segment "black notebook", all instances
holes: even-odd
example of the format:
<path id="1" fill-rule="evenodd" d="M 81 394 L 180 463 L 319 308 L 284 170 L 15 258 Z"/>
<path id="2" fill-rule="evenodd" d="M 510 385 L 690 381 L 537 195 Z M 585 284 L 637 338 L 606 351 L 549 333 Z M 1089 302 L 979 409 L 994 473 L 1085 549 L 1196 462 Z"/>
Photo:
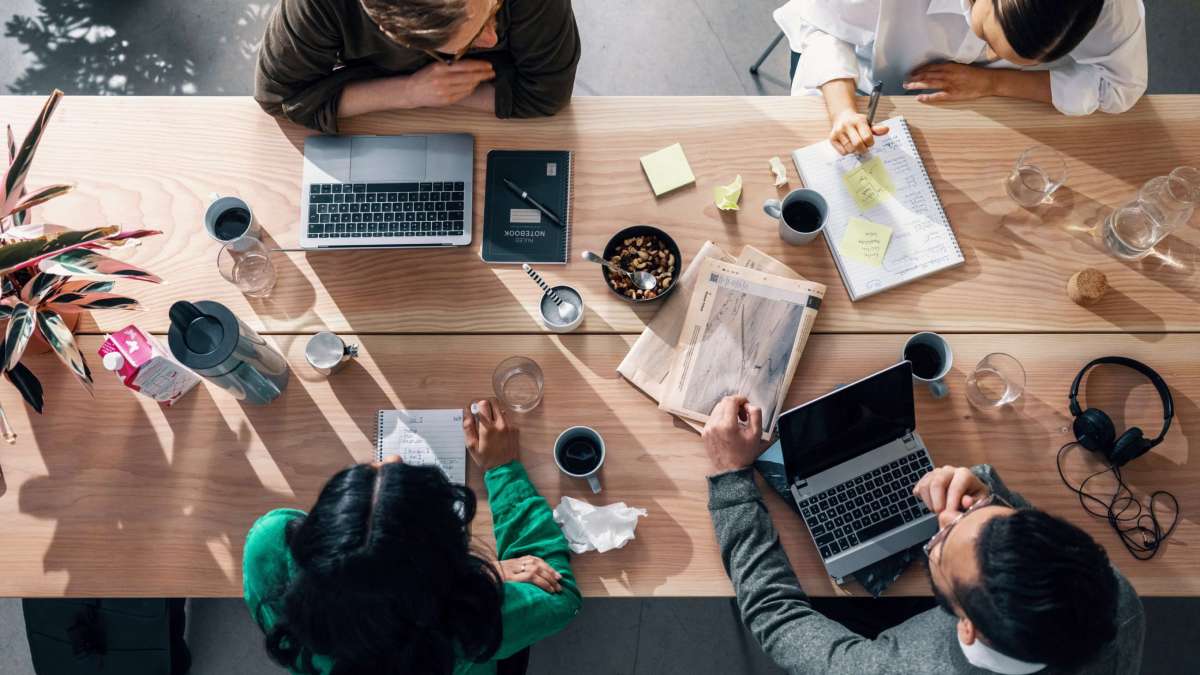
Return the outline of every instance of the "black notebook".
<path id="1" fill-rule="evenodd" d="M 562 151 L 492 150 L 487 155 L 483 238 L 481 256 L 486 263 L 516 263 L 565 264 L 569 258 L 570 236 L 570 212 L 572 185 L 572 152 Z M 504 183 L 505 177 L 561 220 L 561 225 L 554 222 L 532 204 L 524 200 Z"/>

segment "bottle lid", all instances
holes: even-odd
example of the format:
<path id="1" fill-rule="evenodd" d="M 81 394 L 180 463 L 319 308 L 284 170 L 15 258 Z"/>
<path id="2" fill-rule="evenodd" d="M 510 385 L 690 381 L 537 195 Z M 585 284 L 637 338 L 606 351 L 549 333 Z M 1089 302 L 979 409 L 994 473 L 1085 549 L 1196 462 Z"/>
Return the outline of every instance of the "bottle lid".
<path id="1" fill-rule="evenodd" d="M 111 371 L 118 371 L 125 366 L 125 358 L 118 352 L 114 351 L 105 354 L 102 358 L 102 364 L 105 369 Z"/>

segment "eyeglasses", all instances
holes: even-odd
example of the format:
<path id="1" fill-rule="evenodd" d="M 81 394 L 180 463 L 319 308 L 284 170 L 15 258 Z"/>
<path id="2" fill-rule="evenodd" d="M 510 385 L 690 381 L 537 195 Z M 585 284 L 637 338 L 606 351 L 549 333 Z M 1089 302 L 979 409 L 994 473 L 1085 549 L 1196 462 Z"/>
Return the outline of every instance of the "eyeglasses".
<path id="1" fill-rule="evenodd" d="M 956 516 L 952 521 L 942 528 L 925 544 L 923 549 L 927 558 L 935 547 L 944 542 L 953 528 L 964 518 L 970 514 L 983 508 L 994 505 L 1001 505 L 1010 508 L 1014 508 L 1008 501 L 994 493 L 990 494 L 972 505 L 965 511 Z"/>
<path id="2" fill-rule="evenodd" d="M 455 53 L 451 55 L 444 54 L 433 50 L 425 49 L 423 51 L 435 59 L 447 65 L 452 65 L 463 58 L 483 33 L 494 21 L 503 4 L 503 0 L 496 0 L 486 19 L 481 25 L 478 32 Z"/>

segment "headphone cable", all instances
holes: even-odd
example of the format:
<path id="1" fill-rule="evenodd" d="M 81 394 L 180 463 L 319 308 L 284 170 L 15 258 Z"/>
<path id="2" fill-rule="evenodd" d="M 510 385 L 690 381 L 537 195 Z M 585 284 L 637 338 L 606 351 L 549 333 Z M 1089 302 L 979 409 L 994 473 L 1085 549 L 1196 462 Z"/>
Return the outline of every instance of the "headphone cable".
<path id="1" fill-rule="evenodd" d="M 1090 515 L 1107 520 L 1132 556 L 1140 560 L 1148 560 L 1154 556 L 1176 528 L 1179 518 L 1179 502 L 1173 494 L 1164 490 L 1153 491 L 1150 495 L 1148 508 L 1144 508 L 1123 479 L 1120 467 L 1111 464 L 1085 478 L 1078 487 L 1071 485 L 1066 476 L 1062 463 L 1065 451 L 1079 444 L 1076 440 L 1061 446 L 1056 458 L 1056 464 L 1060 478 L 1067 487 L 1078 496 L 1081 505 Z M 1108 502 L 1086 491 L 1087 484 L 1095 478 L 1110 472 L 1116 477 L 1117 487 Z M 1168 498 L 1173 508 L 1170 526 L 1164 531 L 1159 520 L 1155 505 L 1160 497 Z M 1089 503 L 1095 503 L 1102 511 L 1093 510 Z M 1135 537 L 1140 534 L 1140 543 Z"/>

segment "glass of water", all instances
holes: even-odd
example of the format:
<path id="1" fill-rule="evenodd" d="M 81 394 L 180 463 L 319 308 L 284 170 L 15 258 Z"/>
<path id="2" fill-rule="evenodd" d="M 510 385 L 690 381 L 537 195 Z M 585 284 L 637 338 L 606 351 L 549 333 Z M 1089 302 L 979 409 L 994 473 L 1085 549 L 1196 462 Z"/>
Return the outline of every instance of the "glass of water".
<path id="1" fill-rule="evenodd" d="M 275 286 L 277 279 L 276 271 L 270 259 L 269 252 L 263 243 L 255 238 L 243 236 L 224 245 L 218 256 L 218 268 L 223 278 L 236 286 L 247 296 L 262 298 L 268 296 Z"/>
<path id="2" fill-rule="evenodd" d="M 1004 353 L 992 353 L 983 358 L 967 377 L 966 388 L 969 401 L 978 408 L 991 409 L 1014 403 L 1021 397 L 1025 386 L 1026 374 L 1020 362 L 1012 356 Z"/>
<path id="3" fill-rule="evenodd" d="M 493 374 L 493 388 L 498 399 L 506 407 L 518 413 L 524 413 L 534 410 L 542 401 L 544 385 L 543 371 L 537 363 L 526 357 L 519 356 L 506 359 L 499 364 Z"/>
<path id="4" fill-rule="evenodd" d="M 1200 200 L 1200 169 L 1192 167 L 1179 167 L 1169 175 L 1156 177 L 1145 183 L 1139 191 L 1135 200 L 1113 211 L 1106 219 L 1103 226 L 1103 241 L 1111 253 L 1118 258 L 1133 260 L 1139 259 L 1150 253 L 1153 247 L 1173 231 L 1189 222 Z"/>
<path id="5" fill-rule="evenodd" d="M 1068 169 L 1064 156 L 1052 148 L 1042 145 L 1035 145 L 1022 152 L 1005 183 L 1008 194 L 1015 202 L 1024 207 L 1031 208 L 1051 201 L 1052 194 L 1065 183 L 1068 177 Z"/>

